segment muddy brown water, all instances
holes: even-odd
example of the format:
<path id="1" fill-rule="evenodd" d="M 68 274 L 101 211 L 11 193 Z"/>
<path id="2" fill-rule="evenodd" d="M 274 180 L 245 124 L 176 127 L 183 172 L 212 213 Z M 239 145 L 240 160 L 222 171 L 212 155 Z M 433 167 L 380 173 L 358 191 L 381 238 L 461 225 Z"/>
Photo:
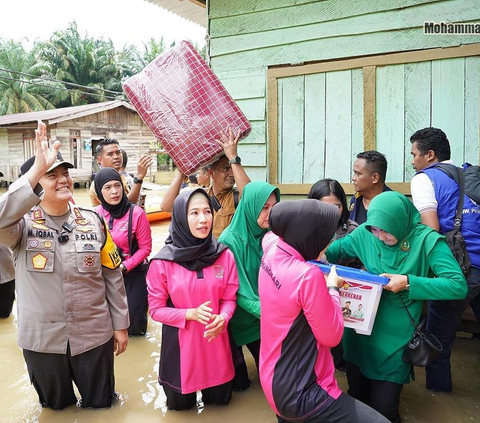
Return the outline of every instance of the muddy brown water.
<path id="1" fill-rule="evenodd" d="M 73 422 L 77 423 L 116 422 L 158 422 L 259 423 L 275 423 L 276 419 L 264 397 L 252 358 L 247 352 L 246 357 L 253 386 L 245 392 L 234 392 L 231 403 L 227 406 L 201 406 L 186 412 L 167 411 L 165 404 L 165 396 L 157 381 L 159 356 L 161 341 L 161 325 L 150 320 L 146 338 L 130 338 L 126 352 L 115 359 L 116 389 L 120 398 L 110 410 L 83 410 L 73 406 L 61 411 L 42 409 L 38 402 L 38 398 L 29 381 L 21 350 L 17 346 L 17 321 L 15 312 L 9 319 L 0 319 L 0 422 Z M 414 423 L 426 422 L 455 423 L 480 422 L 480 339 L 457 339 L 454 349 L 452 361 L 454 381 L 454 392 L 450 394 L 433 393 L 425 390 L 424 369 L 416 369 L 416 381 L 405 386 L 401 400 L 401 413 L 403 421 Z M 169 221 L 151 224 L 154 243 L 153 253 L 157 252 L 163 244 L 168 232 Z M 77 204 L 89 206 L 88 189 L 75 189 L 74 196 Z M 342 390 L 346 391 L 348 387 L 344 373 L 337 372 L 336 376 Z M 173 172 L 160 174 L 156 181 L 167 183 L 172 179 Z M 161 191 L 147 191 L 147 195 L 152 197 L 161 195 Z M 4 192 L 5 188 L 0 188 L 0 194 Z"/>

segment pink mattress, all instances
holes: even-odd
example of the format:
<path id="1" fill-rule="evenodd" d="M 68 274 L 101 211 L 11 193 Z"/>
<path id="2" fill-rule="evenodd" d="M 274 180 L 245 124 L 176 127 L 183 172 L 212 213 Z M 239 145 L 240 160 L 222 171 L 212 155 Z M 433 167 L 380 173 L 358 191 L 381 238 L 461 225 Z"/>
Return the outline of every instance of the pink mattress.
<path id="1" fill-rule="evenodd" d="M 142 119 L 160 142 L 182 172 L 188 175 L 205 165 L 213 161 L 224 152 L 215 140 L 220 138 L 219 131 L 225 131 L 229 125 L 236 135 L 241 130 L 241 138 L 247 137 L 252 126 L 213 72 L 189 42 L 183 41 L 173 48 L 166 51 L 154 60 L 140 73 L 126 80 L 123 87 L 128 97 Z"/>

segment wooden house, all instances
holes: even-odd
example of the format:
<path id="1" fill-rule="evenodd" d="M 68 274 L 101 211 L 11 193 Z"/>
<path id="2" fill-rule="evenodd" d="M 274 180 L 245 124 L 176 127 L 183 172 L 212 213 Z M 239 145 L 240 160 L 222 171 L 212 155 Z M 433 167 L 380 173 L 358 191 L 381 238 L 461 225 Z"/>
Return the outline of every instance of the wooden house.
<path id="1" fill-rule="evenodd" d="M 102 139 L 109 138 L 116 138 L 129 157 L 127 171 L 136 173 L 136 163 L 141 155 L 154 152 L 156 148 L 156 139 L 140 118 L 134 109 L 129 103 L 119 100 L 107 102 L 43 111 L 0 116 L 0 169 L 5 175 L 4 180 L 11 182 L 18 178 L 20 165 L 27 159 L 33 155 L 35 150 L 35 130 L 37 126 L 37 120 L 41 120 L 47 124 L 47 135 L 50 140 L 58 140 L 63 143 L 60 150 L 64 159 L 70 162 L 75 166 L 70 172 L 74 182 L 88 184 L 91 180 L 93 172 L 97 170 L 95 148 Z M 156 174 L 156 160 L 150 170 L 150 176 Z"/>
<path id="2" fill-rule="evenodd" d="M 335 178 L 342 182 L 348 194 L 352 194 L 351 173 L 356 154 L 365 150 L 375 149 L 385 154 L 388 161 L 387 183 L 395 189 L 408 194 L 413 170 L 410 164 L 410 137 L 416 130 L 429 126 L 439 127 L 446 132 L 452 147 L 452 159 L 458 164 L 468 161 L 476 165 L 479 161 L 480 129 L 480 4 L 474 0 L 211 0 L 198 5 L 197 13 L 205 13 L 209 44 L 208 53 L 211 66 L 254 126 L 252 133 L 241 145 L 239 152 L 250 178 L 266 180 L 280 186 L 282 194 L 306 194 L 313 182 L 325 177 Z M 150 0 L 181 15 L 178 0 Z"/>

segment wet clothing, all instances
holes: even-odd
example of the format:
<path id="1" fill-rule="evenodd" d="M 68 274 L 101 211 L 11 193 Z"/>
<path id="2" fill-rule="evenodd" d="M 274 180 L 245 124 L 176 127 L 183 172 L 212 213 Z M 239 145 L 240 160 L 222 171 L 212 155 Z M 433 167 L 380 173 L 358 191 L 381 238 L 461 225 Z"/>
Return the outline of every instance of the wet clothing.
<path id="1" fill-rule="evenodd" d="M 150 312 L 152 319 L 162 323 L 162 344 L 160 362 L 159 383 L 183 394 L 190 393 L 226 383 L 234 378 L 234 367 L 228 334 L 226 330 L 210 343 L 203 336 L 205 329 L 204 325 L 196 321 L 186 321 L 186 309 L 195 308 L 209 300 L 214 314 L 222 314 L 228 324 L 235 309 L 236 292 L 238 288 L 238 281 L 233 254 L 226 249 L 213 264 L 198 271 L 191 271 L 171 261 L 152 259 L 147 276 Z"/>
<path id="2" fill-rule="evenodd" d="M 166 397 L 166 402 L 168 409 L 180 411 L 193 408 L 196 404 L 196 400 L 197 396 L 195 392 L 188 394 L 180 394 L 166 385 L 163 386 Z M 202 390 L 202 402 L 205 404 L 226 405 L 230 402 L 232 394 L 232 381 L 231 381 L 221 385 L 208 388 Z"/>
<path id="3" fill-rule="evenodd" d="M 219 209 L 214 211 L 213 232 L 213 236 L 218 239 L 223 231 L 225 230 L 232 220 L 234 215 L 236 206 L 235 203 L 235 197 L 239 195 L 235 193 L 237 189 L 233 188 L 232 189 L 223 191 L 214 195 L 220 207 Z M 213 187 L 210 187 L 207 191 L 209 196 L 212 197 L 214 196 Z"/>
<path id="4" fill-rule="evenodd" d="M 114 244 L 107 243 L 108 234 L 101 218 L 93 211 L 68 204 L 71 211 L 64 216 L 51 216 L 45 213 L 39 204 L 41 200 L 33 191 L 27 178 L 23 177 L 11 184 L 8 192 L 0 198 L 0 243 L 11 247 L 16 258 L 16 284 L 18 299 L 18 343 L 20 347 L 31 351 L 60 354 L 66 354 L 68 343 L 73 357 L 107 342 L 113 335 L 113 331 L 126 329 L 129 325 L 127 304 L 122 275 L 118 267 L 120 263 Z M 70 232 L 61 227 L 66 223 L 72 228 Z M 60 242 L 60 235 L 65 242 Z"/>
<path id="5" fill-rule="evenodd" d="M 468 291 L 467 297 L 460 301 L 429 301 L 428 307 L 429 309 L 427 327 L 442 343 L 443 349 L 426 369 L 426 385 L 428 389 L 448 392 L 452 391 L 452 380 L 450 366 L 451 351 L 463 313 L 473 298 L 480 294 L 480 207 L 465 194 L 463 210 L 461 230 L 472 266 L 472 271 L 467 279 Z M 459 188 L 456 182 L 441 170 L 437 168 L 437 162 L 425 168 L 416 174 L 411 181 L 413 202 L 421 213 L 433 211 L 437 213 L 440 228 L 439 232 L 443 234 L 452 231 L 459 199 Z M 444 162 L 453 165 L 451 161 Z"/>
<path id="6" fill-rule="evenodd" d="M 124 192 L 119 204 L 113 205 L 107 203 L 101 191 L 104 185 L 111 181 L 122 182 L 120 176 L 116 170 L 111 168 L 103 168 L 96 174 L 95 179 L 96 184 L 95 189 L 98 197 L 102 204 L 95 209 L 104 219 L 108 226 L 113 240 L 122 253 L 122 263 L 125 268 L 124 273 L 124 281 L 127 295 L 130 323 L 128 334 L 132 336 L 145 335 L 148 321 L 147 315 L 148 307 L 148 299 L 146 283 L 147 259 L 151 251 L 152 245 L 151 229 L 145 213 L 139 206 L 130 204 Z"/>
<path id="7" fill-rule="evenodd" d="M 397 293 L 383 291 L 371 336 L 358 335 L 352 330 L 346 329 L 344 337 L 345 360 L 355 363 L 368 378 L 401 383 L 409 383 L 411 366 L 402 360 L 403 349 L 415 330 L 400 300 L 401 295 L 415 321 L 419 321 L 423 302 L 421 300 L 431 298 L 463 298 L 466 294 L 466 284 L 460 269 L 443 237 L 433 230 L 420 223 L 420 216 L 410 201 L 400 193 L 388 192 L 376 196 L 370 204 L 368 220 L 349 235 L 334 242 L 326 252 L 327 259 L 333 263 L 339 258 L 356 256 L 360 258 L 369 272 L 377 274 L 385 273 L 400 274 L 407 274 L 409 278 L 410 290 Z M 370 226 L 375 226 L 395 236 L 399 242 L 392 246 L 386 245 L 369 231 Z"/>
<path id="8" fill-rule="evenodd" d="M 236 307 L 236 293 L 238 289 L 238 278 L 233 254 L 224 245 L 219 243 L 212 236 L 212 232 L 204 239 L 195 238 L 190 231 L 187 217 L 188 203 L 191 197 L 201 195 L 211 201 L 203 189 L 180 192 L 173 205 L 170 233 L 165 245 L 155 257 L 151 260 L 147 276 L 149 306 L 152 319 L 162 323 L 162 342 L 159 375 L 159 383 L 180 394 L 187 394 L 225 384 L 234 378 L 233 356 L 227 327 Z M 225 321 L 225 330 L 210 342 L 204 336 L 205 326 L 195 320 L 186 320 L 187 310 L 198 307 L 208 301 L 212 301 L 208 306 L 213 309 L 212 314 L 222 315 Z"/>
<path id="9" fill-rule="evenodd" d="M 264 251 L 259 278 L 259 290 L 262 307 L 261 326 L 260 380 L 268 402 L 276 414 L 288 421 L 305 421 L 321 413 L 339 397 L 341 393 L 334 376 L 334 367 L 329 348 L 340 343 L 344 327 L 338 291 L 327 289 L 323 274 L 317 266 L 307 263 L 300 253 L 281 239 L 276 240 L 274 233 L 269 233 L 264 238 L 263 243 Z"/>
<path id="10" fill-rule="evenodd" d="M 72 357 L 69 347 L 66 354 L 48 354 L 31 351 L 24 349 L 23 354 L 26 362 L 30 380 L 37 391 L 41 405 L 56 410 L 60 410 L 70 405 L 79 404 L 83 408 L 107 408 L 112 406 L 115 399 L 114 380 L 113 337 L 106 343 L 84 353 Z M 72 384 L 73 379 L 81 395 L 81 399 L 78 403 Z M 89 369 L 88 373 L 84 369 Z"/>
<path id="11" fill-rule="evenodd" d="M 16 262 L 16 279 L 18 315 L 18 344 L 23 350 L 31 380 L 44 407 L 61 408 L 73 403 L 72 379 L 77 386 L 81 396 L 85 398 L 85 407 L 110 407 L 113 400 L 113 340 L 114 330 L 124 330 L 129 326 L 128 311 L 122 275 L 118 268 L 120 258 L 101 217 L 93 211 L 68 204 L 69 212 L 62 216 L 49 216 L 39 204 L 41 200 L 32 189 L 27 177 L 23 176 L 12 184 L 9 189 L 0 199 L 0 243 L 12 248 Z M 104 386 L 102 374 L 111 382 Z"/>
<path id="12" fill-rule="evenodd" d="M 239 289 L 237 295 L 237 307 L 234 315 L 230 323 L 230 328 L 234 337 L 236 344 L 242 346 L 260 339 L 260 302 L 258 294 L 258 274 L 260 267 L 260 263 L 263 252 L 261 241 L 267 230 L 260 227 L 257 222 L 260 213 L 271 194 L 275 193 L 277 201 L 281 200 L 278 188 L 265 182 L 255 181 L 249 183 L 244 187 L 243 194 L 232 221 L 220 236 L 219 241 L 228 246 L 235 256 L 239 281 Z"/>
<path id="13" fill-rule="evenodd" d="M 349 208 L 350 215 L 350 219 L 360 224 L 364 223 L 367 219 L 367 211 L 363 205 L 363 195 L 357 192 L 351 198 Z M 384 192 L 391 191 L 391 188 L 385 185 L 383 191 Z"/>
<path id="14" fill-rule="evenodd" d="M 0 318 L 6 318 L 10 316 L 12 310 L 15 297 L 15 272 L 13 256 L 11 251 L 7 246 L 0 245 Z"/>
<path id="15" fill-rule="evenodd" d="M 413 371 L 412 366 L 402 361 L 403 349 L 415 330 L 399 298 L 403 299 L 410 313 L 418 323 L 424 299 L 460 299 L 466 295 L 466 284 L 460 268 L 443 237 L 421 223 L 420 215 L 411 202 L 403 195 L 392 191 L 383 193 L 375 197 L 370 204 L 367 222 L 348 235 L 334 242 L 326 252 L 327 259 L 334 264 L 339 258 L 359 257 L 369 272 L 377 274 L 385 273 L 409 275 L 410 290 L 397 293 L 383 290 L 371 336 L 359 335 L 351 329 L 346 329 L 343 339 L 344 354 L 346 361 L 356 365 L 364 376 L 370 379 L 393 382 L 399 384 L 408 383 Z M 381 241 L 370 232 L 372 226 L 378 227 L 394 236 L 399 241 L 394 245 L 390 246 Z"/>

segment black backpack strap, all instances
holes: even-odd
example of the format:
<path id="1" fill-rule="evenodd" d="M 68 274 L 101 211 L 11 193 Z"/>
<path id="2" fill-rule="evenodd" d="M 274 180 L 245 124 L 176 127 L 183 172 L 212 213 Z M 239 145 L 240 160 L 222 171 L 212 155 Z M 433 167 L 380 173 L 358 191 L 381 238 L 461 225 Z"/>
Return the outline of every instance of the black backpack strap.
<path id="1" fill-rule="evenodd" d="M 461 227 L 463 208 L 464 203 L 465 187 L 465 177 L 463 172 L 463 168 L 460 168 L 452 164 L 442 163 L 438 163 L 435 167 L 442 171 L 455 181 L 459 187 L 459 200 L 456 212 L 454 223 L 454 229 L 457 233 Z"/>
<path id="2" fill-rule="evenodd" d="M 465 189 L 465 180 L 463 172 L 463 169 L 457 168 L 456 167 L 457 171 L 459 184 L 460 193 L 459 191 L 459 200 L 456 213 L 454 224 L 454 230 L 459 231 L 461 227 L 464 201 Z"/>
<path id="3" fill-rule="evenodd" d="M 133 213 L 135 205 L 132 203 L 130 206 L 128 224 L 128 240 L 129 250 L 129 254 L 132 255 L 132 241 L 133 243 L 132 234 L 132 229 Z"/>

